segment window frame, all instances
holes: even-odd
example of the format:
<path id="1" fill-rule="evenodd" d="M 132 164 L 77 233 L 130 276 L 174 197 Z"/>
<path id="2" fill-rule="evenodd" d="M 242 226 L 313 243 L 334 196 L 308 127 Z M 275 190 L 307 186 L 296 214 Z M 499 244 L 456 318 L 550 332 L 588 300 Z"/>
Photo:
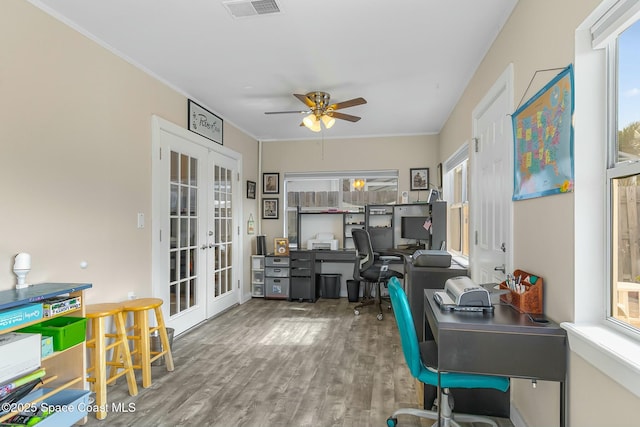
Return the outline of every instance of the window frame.
<path id="1" fill-rule="evenodd" d="M 603 48 L 625 28 L 640 18 L 640 0 L 603 0 L 575 31 L 575 111 L 574 121 L 575 139 L 581 143 L 574 146 L 575 173 L 574 206 L 574 266 L 573 321 L 560 323 L 567 330 L 569 345 L 572 351 L 636 396 L 640 397 L 640 340 L 637 334 L 610 318 L 611 294 L 611 191 L 609 178 L 613 175 L 608 170 L 612 156 L 609 143 L 616 120 L 613 94 L 615 89 L 612 79 L 612 51 Z"/>
<path id="2" fill-rule="evenodd" d="M 469 221 L 468 213 L 469 211 L 469 182 L 468 182 L 470 162 L 469 145 L 467 140 L 461 147 L 444 162 L 443 169 L 443 199 L 447 201 L 447 215 L 448 219 L 451 210 L 459 207 L 461 214 L 461 219 L 464 219 L 463 210 L 467 207 L 467 221 Z M 469 254 L 464 255 L 464 239 L 463 235 L 464 231 L 464 227 L 461 222 L 460 231 L 460 251 L 452 250 L 452 244 L 448 245 L 448 249 L 456 258 L 460 262 L 468 266 L 469 258 Z M 458 167 L 463 167 L 462 176 L 461 201 L 458 203 L 454 201 L 454 196 L 455 192 L 453 175 Z M 452 242 L 452 235 L 451 224 L 448 220 L 447 235 L 447 241 Z M 469 246 L 472 244 L 467 231 L 466 239 Z"/>

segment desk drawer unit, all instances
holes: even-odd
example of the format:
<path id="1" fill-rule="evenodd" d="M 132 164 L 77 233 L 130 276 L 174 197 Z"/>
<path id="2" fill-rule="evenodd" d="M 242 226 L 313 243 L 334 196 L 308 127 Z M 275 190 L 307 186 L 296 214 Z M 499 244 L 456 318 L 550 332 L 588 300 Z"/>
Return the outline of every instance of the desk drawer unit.
<path id="1" fill-rule="evenodd" d="M 288 257 L 281 257 L 267 256 L 265 259 L 265 263 L 266 267 L 289 267 L 290 263 L 290 261 Z"/>
<path id="2" fill-rule="evenodd" d="M 267 277 L 265 283 L 265 298 L 270 299 L 288 299 L 290 279 L 288 278 L 279 278 Z"/>
<path id="3" fill-rule="evenodd" d="M 264 286 L 265 298 L 270 299 L 289 299 L 290 279 L 290 267 L 289 269 L 290 262 L 289 257 L 283 257 L 265 256 L 265 282 Z"/>
<path id="4" fill-rule="evenodd" d="M 290 283 L 289 298 L 290 301 L 302 301 L 306 300 L 310 302 L 316 302 L 318 293 L 315 278 L 315 261 L 313 252 L 301 251 L 292 251 L 290 255 L 291 266 L 290 271 L 291 279 Z"/>

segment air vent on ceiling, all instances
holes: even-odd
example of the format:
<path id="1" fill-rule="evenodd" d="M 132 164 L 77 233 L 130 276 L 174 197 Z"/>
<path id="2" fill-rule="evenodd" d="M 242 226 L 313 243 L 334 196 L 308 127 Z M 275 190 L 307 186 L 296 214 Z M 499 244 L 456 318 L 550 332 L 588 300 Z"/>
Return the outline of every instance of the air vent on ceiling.
<path id="1" fill-rule="evenodd" d="M 258 15 L 262 15 L 275 13 L 279 13 L 280 9 L 275 0 L 232 0 L 230 1 L 223 1 L 224 5 L 234 18 L 240 18 Z"/>

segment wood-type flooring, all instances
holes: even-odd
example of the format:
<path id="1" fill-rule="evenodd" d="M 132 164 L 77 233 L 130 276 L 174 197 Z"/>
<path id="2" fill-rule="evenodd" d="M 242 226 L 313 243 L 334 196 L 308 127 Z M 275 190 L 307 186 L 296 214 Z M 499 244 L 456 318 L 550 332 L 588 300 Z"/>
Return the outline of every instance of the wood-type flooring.
<path id="1" fill-rule="evenodd" d="M 316 303 L 255 299 L 235 307 L 175 338 L 173 344 L 174 372 L 167 372 L 164 366 L 152 366 L 153 385 L 146 389 L 142 388 L 138 371 L 139 394 L 135 397 L 129 396 L 124 378 L 120 378 L 115 386 L 108 386 L 109 412 L 105 420 L 99 421 L 90 413 L 86 426 L 180 426 L 263 427 L 385 426 L 387 418 L 399 407 L 419 408 L 420 394 L 416 381 L 411 377 L 403 357 L 396 324 L 391 311 L 385 311 L 383 321 L 376 320 L 374 307 L 365 307 L 359 317 L 354 315 L 351 303 L 345 298 L 335 299 L 319 299 Z M 434 422 L 410 416 L 400 416 L 398 426 L 403 427 L 429 426 Z M 508 419 L 495 419 L 501 427 L 513 426 Z"/>

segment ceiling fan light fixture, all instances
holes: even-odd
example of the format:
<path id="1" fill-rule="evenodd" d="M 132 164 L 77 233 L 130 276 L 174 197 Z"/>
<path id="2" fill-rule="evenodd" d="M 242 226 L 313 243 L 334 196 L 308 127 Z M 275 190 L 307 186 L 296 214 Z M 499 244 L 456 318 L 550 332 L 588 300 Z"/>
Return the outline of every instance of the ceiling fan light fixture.
<path id="1" fill-rule="evenodd" d="M 326 129 L 330 129 L 335 123 L 335 118 L 332 117 L 325 114 L 326 115 L 322 115 L 321 120 L 324 125 Z"/>
<path id="2" fill-rule="evenodd" d="M 309 129 L 314 132 L 319 132 L 321 131 L 321 127 L 320 122 L 315 115 L 315 114 L 312 113 L 307 116 L 303 119 L 303 124 Z"/>

